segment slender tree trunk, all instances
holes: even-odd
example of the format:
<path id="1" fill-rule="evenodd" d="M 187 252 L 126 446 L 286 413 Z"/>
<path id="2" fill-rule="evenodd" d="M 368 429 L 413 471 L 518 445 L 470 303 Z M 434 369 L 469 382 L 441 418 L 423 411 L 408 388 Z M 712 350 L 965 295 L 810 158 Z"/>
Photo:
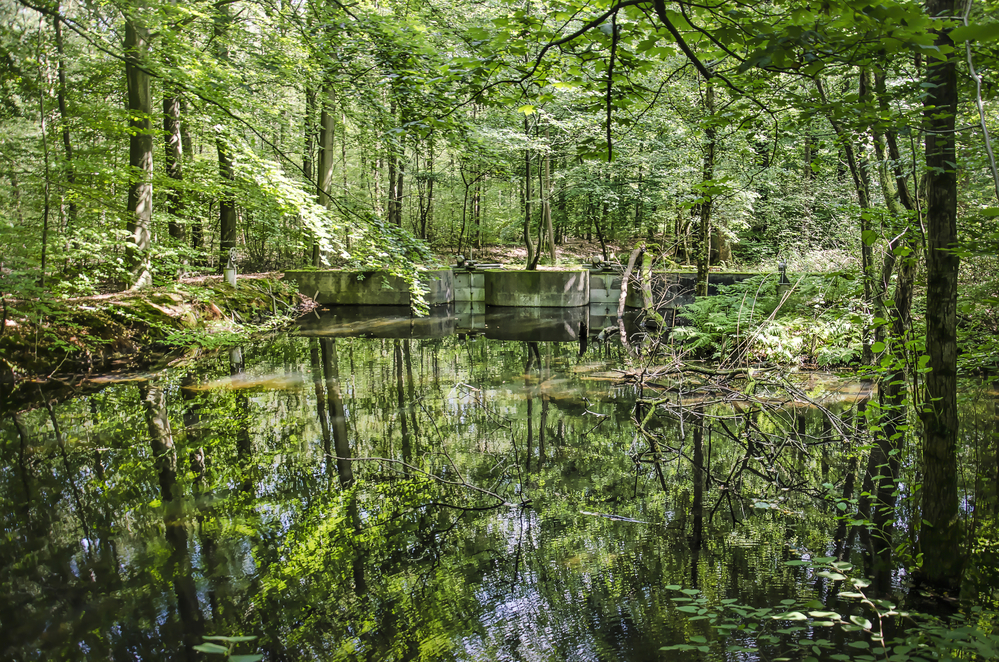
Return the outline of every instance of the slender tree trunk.
<path id="1" fill-rule="evenodd" d="M 922 526 L 919 545 L 923 554 L 923 576 L 930 585 L 951 589 L 959 588 L 963 566 L 962 536 L 957 487 L 957 450 L 958 420 L 956 390 L 957 365 L 956 310 L 959 258 L 954 251 L 958 241 L 956 218 L 957 196 L 955 125 L 958 97 L 957 66 L 953 55 L 943 60 L 927 55 L 925 110 L 926 200 L 926 227 L 928 243 L 926 309 L 926 340 L 930 371 L 926 377 L 923 454 Z M 926 5 L 929 15 L 947 20 L 956 14 L 956 0 L 928 0 Z M 935 39 L 938 46 L 953 47 L 948 31 L 940 31 Z"/>
<path id="2" fill-rule="evenodd" d="M 705 129 L 705 148 L 702 171 L 702 187 L 701 196 L 703 201 L 698 205 L 700 213 L 700 221 L 698 230 L 696 254 L 697 272 L 697 279 L 695 289 L 695 296 L 707 296 L 708 286 L 711 238 L 710 234 L 713 197 L 709 190 L 713 185 L 717 131 L 713 123 L 713 117 L 715 110 L 714 87 L 712 82 L 708 81 L 706 85 L 705 96 L 705 110 L 707 114 L 708 123 Z"/>
<path id="3" fill-rule="evenodd" d="M 843 149 L 854 184 L 861 210 L 860 220 L 861 238 L 861 256 L 863 277 L 864 297 L 866 303 L 872 306 L 874 289 L 873 282 L 873 256 L 869 214 L 868 210 L 871 206 L 870 195 L 870 186 L 866 170 L 858 156 L 851 137 L 845 129 L 833 115 L 829 113 L 827 117 Z M 871 327 L 865 324 L 862 340 L 863 346 L 862 362 L 866 365 L 870 365 L 874 362 L 871 347 Z M 824 104 L 828 105 L 828 101 L 822 81 L 816 77 L 815 82 L 816 88 Z"/>
<path id="4" fill-rule="evenodd" d="M 181 135 L 181 104 L 175 88 L 170 95 L 164 96 L 163 101 L 163 118 L 166 176 L 178 184 L 170 186 L 167 192 L 168 232 L 170 237 L 180 243 L 184 242 L 185 238 L 184 228 L 180 221 L 183 211 L 183 205 L 180 187 L 180 183 L 183 179 L 183 145 Z"/>
<path id="5" fill-rule="evenodd" d="M 542 196 L 543 204 L 543 212 L 545 227 L 545 238 L 550 254 L 551 264 L 555 266 L 557 259 L 554 231 L 552 220 L 551 207 L 551 162 L 550 153 L 546 152 L 544 159 L 543 188 Z M 546 139 L 550 146 L 550 127 L 546 127 Z"/>
<path id="6" fill-rule="evenodd" d="M 216 137 L 216 147 L 218 156 L 219 172 L 222 188 L 219 199 L 220 229 L 219 258 L 217 270 L 222 273 L 230 257 L 232 250 L 236 248 L 238 237 L 238 219 L 234 195 L 234 170 L 230 147 L 221 132 Z M 221 0 L 215 4 L 216 15 L 214 30 L 215 44 L 218 60 L 227 64 L 231 58 L 226 40 L 231 21 L 228 2 Z"/>
<path id="7" fill-rule="evenodd" d="M 332 204 L 331 200 L 333 175 L 335 126 L 334 111 L 334 89 L 329 81 L 325 80 L 319 101 L 320 107 L 319 150 L 318 159 L 317 184 L 317 202 L 328 209 Z M 311 259 L 312 266 L 318 268 L 321 260 L 320 247 L 320 238 L 313 227 L 313 247 Z"/>
<path id="8" fill-rule="evenodd" d="M 65 57 L 59 10 L 60 5 L 56 4 L 56 17 L 53 19 L 58 60 L 57 67 L 58 82 L 57 97 L 63 145 L 65 154 L 65 173 L 66 181 L 70 187 L 74 187 L 76 183 L 71 135 L 68 121 L 67 102 L 67 86 L 65 68 Z M 71 192 L 68 208 L 68 220 L 67 229 L 76 227 L 77 213 L 77 206 L 75 202 L 75 192 Z"/>
<path id="9" fill-rule="evenodd" d="M 193 160 L 193 140 L 191 135 L 189 122 L 185 119 L 187 116 L 187 102 L 181 97 L 180 104 L 180 125 L 181 151 L 183 156 L 183 160 L 189 163 Z M 202 248 L 203 244 L 203 231 L 200 215 L 194 214 L 186 218 L 191 231 L 191 239 L 190 244 L 192 249 L 196 251 Z M 203 262 L 200 257 L 196 257 L 195 262 L 199 264 Z"/>
<path id="10" fill-rule="evenodd" d="M 531 171 L 531 153 L 528 146 L 525 150 L 524 204 L 524 214 L 523 237 L 527 251 L 527 262 L 526 269 L 531 270 L 536 269 L 538 261 L 538 255 L 535 251 L 535 247 L 531 238 L 531 199 L 532 191 L 531 186 L 532 182 Z M 524 123 L 525 136 L 529 138 L 530 133 L 529 120 L 525 114 Z"/>
<path id="11" fill-rule="evenodd" d="M 149 29 L 137 24 L 138 16 L 129 16 L 126 20 L 124 43 L 129 122 L 129 162 L 131 170 L 126 213 L 126 227 L 127 236 L 126 258 L 131 290 L 152 286 L 150 250 L 151 246 L 153 147 L 151 92 L 150 74 L 143 68 L 148 47 Z M 141 7 L 134 4 L 131 9 L 136 14 Z"/>

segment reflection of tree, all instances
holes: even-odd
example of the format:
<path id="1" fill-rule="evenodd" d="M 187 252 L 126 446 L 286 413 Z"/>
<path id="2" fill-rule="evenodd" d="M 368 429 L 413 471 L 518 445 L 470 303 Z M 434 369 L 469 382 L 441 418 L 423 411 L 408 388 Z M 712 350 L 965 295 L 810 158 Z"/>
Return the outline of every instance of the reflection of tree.
<path id="1" fill-rule="evenodd" d="M 193 646 L 200 643 L 203 630 L 203 622 L 188 551 L 188 540 L 186 524 L 183 517 L 182 493 L 177 480 L 178 455 L 167 411 L 165 394 L 159 385 L 143 381 L 139 386 L 139 392 L 144 408 L 154 466 L 158 475 L 163 506 L 163 516 L 170 553 L 165 574 L 172 582 L 177 601 L 177 609 L 184 629 L 183 638 L 187 659 L 194 660 L 196 656 Z"/>

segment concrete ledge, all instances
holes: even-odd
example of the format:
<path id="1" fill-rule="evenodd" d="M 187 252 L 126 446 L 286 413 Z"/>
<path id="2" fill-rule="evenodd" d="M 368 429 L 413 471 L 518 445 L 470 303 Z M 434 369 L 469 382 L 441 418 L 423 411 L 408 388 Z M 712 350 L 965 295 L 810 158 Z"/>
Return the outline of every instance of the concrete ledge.
<path id="1" fill-rule="evenodd" d="M 571 271 L 521 271 L 489 270 L 485 273 L 485 303 L 490 306 L 521 307 L 569 307 L 586 306 L 589 302 L 589 272 L 585 270 Z"/>
<path id="2" fill-rule="evenodd" d="M 289 271 L 284 274 L 285 279 L 296 282 L 300 293 L 313 298 L 322 305 L 364 305 L 409 306 L 411 300 L 408 284 L 400 277 L 376 271 L 362 272 L 339 270 L 319 271 Z M 420 282 L 426 290 L 425 298 L 429 304 L 434 305 L 453 302 L 454 298 L 454 279 L 450 268 L 420 273 Z"/>

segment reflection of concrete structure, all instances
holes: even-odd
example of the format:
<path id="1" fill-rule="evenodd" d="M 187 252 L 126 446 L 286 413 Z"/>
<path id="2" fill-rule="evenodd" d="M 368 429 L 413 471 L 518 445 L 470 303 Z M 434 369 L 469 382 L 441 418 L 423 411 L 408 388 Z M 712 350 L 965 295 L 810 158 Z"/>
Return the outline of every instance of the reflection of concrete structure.
<path id="1" fill-rule="evenodd" d="M 539 307 L 535 308 L 521 307 L 490 307 L 485 314 L 486 323 L 485 334 L 487 338 L 501 340 L 565 342 L 577 342 L 588 335 L 589 321 L 589 309 L 586 305 L 574 307 Z"/>
<path id="2" fill-rule="evenodd" d="M 408 306 L 339 306 L 304 316 L 298 321 L 296 335 L 311 337 L 363 337 L 386 338 L 438 338 L 453 335 L 457 330 L 457 320 L 450 306 L 435 307 L 429 317 L 413 317 Z"/>
<path id="3" fill-rule="evenodd" d="M 410 287 L 403 278 L 380 272 L 359 272 L 339 270 L 320 271 L 289 271 L 284 274 L 285 278 L 296 282 L 300 293 L 313 298 L 319 303 L 325 305 L 365 305 L 408 306 L 410 302 Z M 454 278 L 450 268 L 420 273 L 422 287 L 429 289 L 425 295 L 426 302 L 433 305 L 454 302 Z"/>
<path id="4" fill-rule="evenodd" d="M 519 307 L 567 307 L 586 306 L 589 301 L 589 270 L 565 271 L 489 270 L 484 272 L 485 296 L 485 303 L 490 306 Z"/>
<path id="5" fill-rule="evenodd" d="M 487 337 L 500 340 L 578 342 L 589 333 L 589 307 L 549 307 L 545 308 L 491 307 L 487 309 L 484 304 L 466 302 L 448 306 L 434 307 L 429 317 L 412 317 L 409 308 L 404 306 L 339 306 L 304 316 L 298 321 L 296 335 L 314 337 L 436 338 L 459 334 L 474 334 L 485 333 Z"/>

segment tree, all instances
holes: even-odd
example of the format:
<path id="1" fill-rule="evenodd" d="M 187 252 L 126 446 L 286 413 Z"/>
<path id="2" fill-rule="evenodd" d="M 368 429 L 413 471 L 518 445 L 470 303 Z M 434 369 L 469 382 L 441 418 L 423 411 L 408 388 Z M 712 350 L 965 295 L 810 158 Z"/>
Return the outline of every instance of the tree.
<path id="1" fill-rule="evenodd" d="M 127 256 L 131 289 L 139 289 L 152 286 L 151 258 L 150 254 L 153 205 L 153 149 L 151 80 L 146 61 L 149 44 L 149 29 L 142 24 L 142 3 L 129 6 L 126 15 L 124 48 L 128 103 L 129 133 L 129 165 L 131 169 L 126 210 Z"/>

